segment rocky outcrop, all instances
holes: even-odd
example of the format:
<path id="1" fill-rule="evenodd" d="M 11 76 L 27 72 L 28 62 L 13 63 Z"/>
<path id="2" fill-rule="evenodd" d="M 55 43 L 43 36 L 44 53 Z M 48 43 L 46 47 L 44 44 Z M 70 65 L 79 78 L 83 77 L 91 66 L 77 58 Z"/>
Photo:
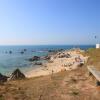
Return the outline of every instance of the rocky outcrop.
<path id="1" fill-rule="evenodd" d="M 6 82 L 8 77 L 4 75 L 3 76 L 0 72 L 0 83 L 5 82 Z"/>
<path id="2" fill-rule="evenodd" d="M 34 66 L 35 65 L 42 65 L 42 63 L 40 62 L 35 62 Z"/>
<path id="3" fill-rule="evenodd" d="M 9 51 L 9 54 L 12 54 L 12 51 Z"/>
<path id="4" fill-rule="evenodd" d="M 58 58 L 70 58 L 71 56 L 71 55 L 67 53 L 68 54 L 60 53 L 58 54 Z"/>
<path id="5" fill-rule="evenodd" d="M 18 69 L 16 69 L 11 75 L 9 79 L 10 80 L 14 80 L 25 79 L 25 75 Z"/>
<path id="6" fill-rule="evenodd" d="M 82 62 L 81 61 L 78 65 L 78 67 L 80 67 L 84 66 L 84 63 Z"/>
<path id="7" fill-rule="evenodd" d="M 40 57 L 36 56 L 33 56 L 33 57 L 28 60 L 31 61 L 36 61 L 40 60 Z"/>
<path id="8" fill-rule="evenodd" d="M 46 60 L 50 60 L 51 56 L 46 56 L 42 59 Z"/>
<path id="9" fill-rule="evenodd" d="M 25 52 L 28 50 L 26 49 L 22 50 Z"/>
<path id="10" fill-rule="evenodd" d="M 24 54 L 24 51 L 19 52 L 22 54 Z"/>
<path id="11" fill-rule="evenodd" d="M 60 52 L 64 50 L 65 49 L 57 49 L 55 50 L 48 50 L 48 52 L 56 52 L 54 53 L 59 52 Z"/>

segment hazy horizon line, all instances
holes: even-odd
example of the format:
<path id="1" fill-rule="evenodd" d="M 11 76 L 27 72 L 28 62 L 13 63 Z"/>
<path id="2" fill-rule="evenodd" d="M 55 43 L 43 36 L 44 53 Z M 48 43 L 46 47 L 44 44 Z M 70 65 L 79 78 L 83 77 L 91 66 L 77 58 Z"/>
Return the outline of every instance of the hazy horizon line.
<path id="1" fill-rule="evenodd" d="M 48 46 L 46 45 L 50 46 L 54 46 L 52 45 L 56 46 L 60 46 L 58 45 L 63 46 L 67 45 L 68 47 L 68 45 L 71 46 L 69 45 L 76 46 L 84 45 L 82 46 L 86 45 L 84 46 L 88 45 L 86 46 L 91 45 L 97 45 L 95 44 L 0 44 L 0 46 Z"/>

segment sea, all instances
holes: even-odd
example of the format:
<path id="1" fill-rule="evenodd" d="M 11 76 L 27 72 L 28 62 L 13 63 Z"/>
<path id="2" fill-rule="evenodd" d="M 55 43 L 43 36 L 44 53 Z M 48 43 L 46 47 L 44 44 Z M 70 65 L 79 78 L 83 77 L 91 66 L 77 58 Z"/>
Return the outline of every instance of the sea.
<path id="1" fill-rule="evenodd" d="M 16 45 L 18 46 L 12 45 L 14 46 L 0 46 L 0 73 L 4 74 L 5 75 L 9 75 L 17 68 L 18 68 L 24 73 L 33 69 L 34 68 L 38 67 L 39 66 L 35 66 L 34 63 L 29 61 L 28 59 L 33 57 L 34 56 L 47 56 L 49 52 L 47 51 L 52 50 L 57 50 L 61 49 L 68 50 L 72 48 L 80 48 L 84 50 L 87 50 L 89 48 L 93 48 L 96 46 L 92 45 L 32 45 L 28 46 L 26 45 L 20 46 Z M 24 54 L 23 52 L 24 50 Z"/>

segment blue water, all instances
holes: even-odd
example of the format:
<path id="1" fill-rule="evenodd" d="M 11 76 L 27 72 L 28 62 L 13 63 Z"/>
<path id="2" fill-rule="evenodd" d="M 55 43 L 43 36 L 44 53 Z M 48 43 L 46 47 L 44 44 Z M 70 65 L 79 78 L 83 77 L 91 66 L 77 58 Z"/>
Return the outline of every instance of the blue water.
<path id="1" fill-rule="evenodd" d="M 46 46 L 40 45 L 42 46 L 0 46 L 0 73 L 7 75 L 11 73 L 14 69 L 19 68 L 21 68 L 19 69 L 23 72 L 30 70 L 33 66 L 34 67 L 33 63 L 28 61 L 28 59 L 36 55 L 37 56 L 44 56 L 48 55 L 48 51 L 47 53 L 48 50 L 65 49 L 78 48 L 80 48 L 85 50 L 89 48 L 93 48 L 96 46 L 90 45 L 75 46 L 69 45 L 45 45 Z M 24 50 L 25 48 L 27 51 L 26 50 L 24 54 L 19 53 Z M 12 51 L 12 54 L 9 54 L 9 51 Z"/>

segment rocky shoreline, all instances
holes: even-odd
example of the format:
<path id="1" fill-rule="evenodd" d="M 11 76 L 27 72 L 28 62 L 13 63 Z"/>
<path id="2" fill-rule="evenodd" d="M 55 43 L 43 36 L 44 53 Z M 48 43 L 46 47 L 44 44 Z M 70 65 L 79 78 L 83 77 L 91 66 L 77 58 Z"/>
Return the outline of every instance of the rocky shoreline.
<path id="1" fill-rule="evenodd" d="M 47 60 L 47 63 L 43 64 L 42 63 L 42 67 L 37 68 L 30 71 L 26 73 L 26 77 L 31 78 L 29 77 L 34 77 L 48 75 L 62 71 L 67 70 L 71 70 L 75 69 L 79 67 L 82 67 L 86 62 L 88 58 L 89 57 L 84 57 L 82 54 L 82 52 L 86 52 L 84 50 L 78 49 L 73 49 L 69 50 L 64 50 L 53 53 L 48 55 L 49 56 L 47 56 L 43 58 Z"/>
<path id="2" fill-rule="evenodd" d="M 14 72 L 9 76 L 7 76 L 0 74 L 0 82 L 4 82 L 14 80 L 24 79 L 27 78 L 41 76 L 48 75 L 62 71 L 71 70 L 75 69 L 79 67 L 82 67 L 85 63 L 86 62 L 88 57 L 85 57 L 80 53 L 85 52 L 83 50 L 79 49 L 73 49 L 69 50 L 64 50 L 56 52 L 53 52 L 48 55 L 49 56 L 41 57 L 41 58 L 37 56 L 35 56 L 29 59 L 29 61 L 34 62 L 36 62 L 33 64 L 38 65 L 42 66 L 35 69 L 34 68 L 30 71 L 25 73 L 25 75 L 18 69 L 14 70 Z M 47 62 L 43 64 L 44 63 L 38 62 L 40 59 L 46 60 Z"/>

